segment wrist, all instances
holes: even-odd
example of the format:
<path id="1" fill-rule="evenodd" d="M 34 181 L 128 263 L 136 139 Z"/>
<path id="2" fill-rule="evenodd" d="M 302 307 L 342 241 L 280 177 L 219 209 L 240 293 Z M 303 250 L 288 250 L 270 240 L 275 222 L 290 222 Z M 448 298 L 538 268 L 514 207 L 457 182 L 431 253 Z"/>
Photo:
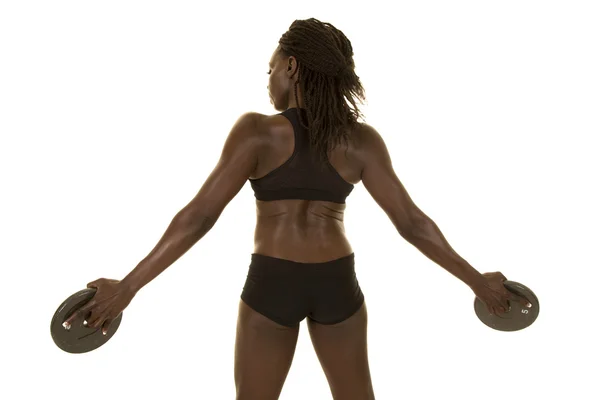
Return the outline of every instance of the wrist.
<path id="1" fill-rule="evenodd" d="M 486 280 L 484 276 L 480 273 L 479 272 L 475 272 L 465 283 L 475 292 L 482 287 L 485 286 Z"/>
<path id="2" fill-rule="evenodd" d="M 133 298 L 138 291 L 140 289 L 136 283 L 132 281 L 129 276 L 128 276 L 119 282 L 119 285 L 122 289 L 124 291 L 131 295 Z"/>

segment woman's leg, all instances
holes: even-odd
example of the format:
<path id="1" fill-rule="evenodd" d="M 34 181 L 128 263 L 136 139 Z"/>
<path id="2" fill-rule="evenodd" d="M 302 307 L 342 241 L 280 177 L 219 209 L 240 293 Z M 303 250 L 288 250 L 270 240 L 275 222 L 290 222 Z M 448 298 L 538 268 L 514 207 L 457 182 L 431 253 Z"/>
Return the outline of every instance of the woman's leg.
<path id="1" fill-rule="evenodd" d="M 299 323 L 292 327 L 281 325 L 250 308 L 244 301 L 240 299 L 235 348 L 235 361 L 234 372 L 237 396 L 235 400 L 278 400 L 293 359 L 299 333 Z"/>
<path id="2" fill-rule="evenodd" d="M 354 315 L 340 323 L 329 325 L 321 324 L 307 317 L 307 325 L 313 345 L 329 384 L 334 400 L 375 400 L 369 367 L 367 345 L 367 332 L 368 316 L 365 302 Z"/>

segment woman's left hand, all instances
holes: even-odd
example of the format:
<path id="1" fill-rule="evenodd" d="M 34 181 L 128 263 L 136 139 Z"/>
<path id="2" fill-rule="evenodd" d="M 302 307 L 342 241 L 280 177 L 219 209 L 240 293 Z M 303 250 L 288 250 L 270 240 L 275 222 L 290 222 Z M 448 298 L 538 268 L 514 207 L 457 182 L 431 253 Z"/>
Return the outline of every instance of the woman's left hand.
<path id="1" fill-rule="evenodd" d="M 486 306 L 490 314 L 494 314 L 500 316 L 510 310 L 510 300 L 520 304 L 524 307 L 530 307 L 531 305 L 527 299 L 523 297 L 508 291 L 504 284 L 508 279 L 500 272 L 483 273 L 484 281 L 476 287 L 473 290 L 475 294 Z"/>
<path id="2" fill-rule="evenodd" d="M 68 317 L 63 324 L 64 328 L 69 330 L 75 318 L 84 318 L 84 325 L 90 328 L 97 329 L 101 327 L 104 335 L 108 332 L 109 327 L 112 322 L 129 304 L 135 295 L 132 291 L 125 287 L 117 280 L 102 278 L 87 284 L 87 288 L 96 288 L 97 290 L 94 296 L 91 300 Z"/>

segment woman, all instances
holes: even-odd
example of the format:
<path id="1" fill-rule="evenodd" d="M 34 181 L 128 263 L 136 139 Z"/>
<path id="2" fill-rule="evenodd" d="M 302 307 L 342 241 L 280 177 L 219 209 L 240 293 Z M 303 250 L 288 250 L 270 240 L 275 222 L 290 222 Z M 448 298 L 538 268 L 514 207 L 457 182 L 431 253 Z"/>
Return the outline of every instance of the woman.
<path id="1" fill-rule="evenodd" d="M 335 399 L 374 399 L 367 354 L 367 309 L 354 269 L 354 252 L 344 233 L 343 219 L 346 198 L 360 181 L 389 217 L 400 235 L 441 266 L 470 286 L 491 312 L 502 313 L 510 299 L 517 299 L 501 284 L 506 278 L 499 272 L 481 275 L 453 251 L 435 224 L 412 201 L 394 172 L 385 143 L 374 127 L 356 121 L 360 115 L 355 99 L 364 100 L 364 89 L 354 70 L 352 45 L 345 35 L 330 24 L 310 19 L 295 21 L 281 38 L 269 64 L 269 96 L 278 114 L 270 116 L 247 112 L 238 119 L 226 140 L 219 162 L 194 199 L 176 215 L 161 240 L 145 259 L 121 281 L 101 279 L 87 285 L 98 289 L 95 298 L 65 322 L 66 329 L 75 318 L 86 316 L 88 327 L 107 329 L 113 319 L 125 309 L 137 292 L 185 253 L 211 229 L 226 206 L 249 179 L 257 200 L 257 224 L 255 234 L 255 249 L 240 301 L 235 350 L 235 380 L 238 399 L 278 399 L 292 361 L 299 333 L 299 323 L 306 318 L 311 339 Z"/>

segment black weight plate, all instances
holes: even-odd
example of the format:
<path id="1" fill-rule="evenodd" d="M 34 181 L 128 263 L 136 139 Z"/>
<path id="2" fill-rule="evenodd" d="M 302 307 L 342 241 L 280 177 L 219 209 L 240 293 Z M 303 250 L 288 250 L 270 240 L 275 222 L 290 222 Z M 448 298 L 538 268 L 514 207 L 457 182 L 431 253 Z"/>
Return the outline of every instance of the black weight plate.
<path id="1" fill-rule="evenodd" d="M 523 297 L 531 303 L 531 307 L 525 307 L 519 303 L 511 300 L 509 302 L 510 310 L 499 316 L 494 314 L 490 314 L 485 304 L 479 298 L 475 298 L 474 306 L 476 315 L 484 324 L 493 329 L 501 331 L 517 331 L 525 328 L 531 325 L 537 319 L 539 312 L 539 302 L 534 292 L 521 283 L 506 280 L 504 285 L 508 291 Z"/>
<path id="2" fill-rule="evenodd" d="M 85 353 L 96 349 L 106 343 L 116 332 L 121 322 L 123 313 L 119 314 L 112 322 L 106 335 L 103 335 L 101 327 L 97 329 L 90 328 L 82 324 L 85 316 L 78 317 L 73 322 L 69 330 L 65 329 L 62 324 L 72 313 L 90 301 L 94 296 L 96 292 L 96 288 L 86 288 L 74 294 L 65 300 L 57 309 L 52 319 L 50 328 L 52 339 L 59 348 L 69 353 Z"/>

